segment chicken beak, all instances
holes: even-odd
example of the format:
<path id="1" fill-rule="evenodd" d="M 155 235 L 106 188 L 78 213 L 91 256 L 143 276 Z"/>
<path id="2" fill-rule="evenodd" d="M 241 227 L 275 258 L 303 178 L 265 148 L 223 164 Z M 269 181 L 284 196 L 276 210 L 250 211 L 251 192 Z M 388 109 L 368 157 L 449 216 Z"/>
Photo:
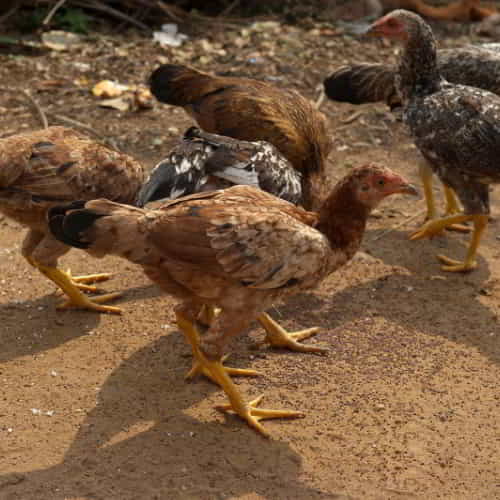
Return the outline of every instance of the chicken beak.
<path id="1" fill-rule="evenodd" d="M 367 26 L 366 30 L 361 34 L 365 35 L 372 36 L 383 36 L 383 31 L 381 30 L 378 21 Z"/>
<path id="2" fill-rule="evenodd" d="M 409 183 L 404 183 L 394 190 L 394 194 L 395 193 L 407 194 L 419 197 L 420 195 L 418 189 L 413 185 Z"/>

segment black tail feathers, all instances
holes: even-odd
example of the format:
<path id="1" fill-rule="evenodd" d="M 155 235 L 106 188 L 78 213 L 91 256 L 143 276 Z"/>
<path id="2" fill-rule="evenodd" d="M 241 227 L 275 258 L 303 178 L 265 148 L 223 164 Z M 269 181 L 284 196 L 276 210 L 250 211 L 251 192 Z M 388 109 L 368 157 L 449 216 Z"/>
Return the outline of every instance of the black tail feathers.
<path id="1" fill-rule="evenodd" d="M 88 209 L 84 209 L 86 201 L 76 201 L 66 205 L 59 205 L 49 209 L 48 216 L 48 223 L 50 231 L 56 239 L 70 246 L 85 249 L 92 243 L 81 239 L 81 233 L 91 227 L 94 222 L 106 214 L 99 214 Z"/>

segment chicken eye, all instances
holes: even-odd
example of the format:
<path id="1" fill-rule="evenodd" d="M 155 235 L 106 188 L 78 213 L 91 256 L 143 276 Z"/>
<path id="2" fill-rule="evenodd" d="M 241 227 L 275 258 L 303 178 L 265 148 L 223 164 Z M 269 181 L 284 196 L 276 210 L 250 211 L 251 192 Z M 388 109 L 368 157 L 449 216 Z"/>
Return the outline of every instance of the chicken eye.
<path id="1" fill-rule="evenodd" d="M 380 186 L 384 186 L 385 182 L 385 180 L 383 179 L 379 179 L 377 183 Z"/>

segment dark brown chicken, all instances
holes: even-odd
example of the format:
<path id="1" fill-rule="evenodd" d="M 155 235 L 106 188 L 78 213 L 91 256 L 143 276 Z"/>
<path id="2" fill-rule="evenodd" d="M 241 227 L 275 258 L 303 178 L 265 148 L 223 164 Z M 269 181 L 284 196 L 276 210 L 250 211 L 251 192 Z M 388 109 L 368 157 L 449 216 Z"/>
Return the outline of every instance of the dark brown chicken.
<path id="1" fill-rule="evenodd" d="M 369 213 L 385 197 L 395 193 L 415 193 L 415 189 L 404 179 L 390 170 L 374 166 L 365 166 L 354 170 L 336 185 L 318 213 L 310 212 L 253 187 L 237 186 L 224 190 L 195 194 L 166 203 L 157 210 L 145 210 L 102 200 L 76 203 L 51 209 L 49 224 L 54 236 L 66 244 L 86 249 L 92 255 L 99 257 L 109 254 L 118 255 L 142 266 L 146 274 L 166 292 L 182 301 L 176 310 L 178 324 L 191 344 L 198 365 L 195 369 L 203 370 L 224 389 L 230 400 L 230 408 L 262 433 L 267 434 L 258 421 L 264 418 L 299 416 L 298 412 L 264 410 L 256 407 L 257 402 L 245 403 L 220 361 L 228 340 L 241 332 L 256 318 L 263 325 L 272 343 L 280 344 L 309 336 L 311 331 L 288 333 L 263 312 L 279 299 L 316 286 L 323 279 L 348 261 L 359 248 Z M 221 308 L 220 314 L 204 321 L 205 327 L 198 322 L 204 306 Z M 205 329 L 200 341 L 199 328 Z"/>
<path id="2" fill-rule="evenodd" d="M 324 197 L 325 162 L 332 146 L 327 130 L 326 117 L 316 109 L 312 103 L 293 90 L 280 89 L 268 83 L 246 78 L 212 76 L 184 66 L 170 64 L 161 66 L 153 72 L 150 78 L 150 87 L 153 94 L 159 101 L 172 105 L 183 107 L 204 131 L 247 141 L 267 141 L 278 149 L 302 175 L 303 206 L 310 209 L 317 208 Z"/>
<path id="3" fill-rule="evenodd" d="M 324 81 L 326 95 L 332 100 L 360 104 L 371 102 L 384 101 L 392 108 L 401 107 L 401 98 L 397 92 L 395 79 L 398 73 L 398 67 L 375 63 L 359 63 L 340 67 Z M 454 83 L 481 88 L 500 95 L 500 44 L 494 43 L 477 46 L 468 46 L 460 48 L 444 49 L 437 50 L 437 65 L 439 73 L 447 80 Z M 425 160 L 419 166 L 427 204 L 427 219 L 434 219 L 438 217 L 432 189 L 432 171 Z M 453 191 L 445 186 L 446 208 L 446 215 L 452 215 L 458 213 L 460 209 Z"/>
<path id="4" fill-rule="evenodd" d="M 71 248 L 52 237 L 47 225 L 46 216 L 49 208 L 61 203 L 79 199 L 91 199 L 103 197 L 123 203 L 133 203 L 143 180 L 143 171 L 141 165 L 128 155 L 112 150 L 69 129 L 61 127 L 51 127 L 47 129 L 12 136 L 0 140 L 0 211 L 29 229 L 22 246 L 22 254 L 30 263 L 61 288 L 69 298 L 63 307 L 72 306 L 106 312 L 120 312 L 118 308 L 100 304 L 114 298 L 120 294 L 100 295 L 91 300 L 81 291 L 96 291 L 89 283 L 106 279 L 110 276 L 105 274 L 81 277 L 75 277 L 57 268 L 57 260 Z"/>
<path id="5" fill-rule="evenodd" d="M 485 90 L 451 83 L 443 79 L 438 68 L 435 40 L 431 28 L 421 17 L 408 11 L 398 10 L 387 15 L 372 25 L 371 32 L 399 40 L 405 45 L 399 66 L 397 84 L 404 108 L 403 118 L 417 147 L 444 184 L 453 189 L 459 197 L 464 207 L 464 213 L 429 221 L 420 230 L 413 234 L 412 240 L 434 235 L 452 224 L 473 220 L 474 230 L 467 255 L 463 263 L 444 256 L 438 256 L 443 265 L 442 269 L 448 271 L 469 271 L 477 267 L 475 258 L 481 235 L 486 226 L 489 212 L 489 184 L 500 183 L 500 97 Z"/>

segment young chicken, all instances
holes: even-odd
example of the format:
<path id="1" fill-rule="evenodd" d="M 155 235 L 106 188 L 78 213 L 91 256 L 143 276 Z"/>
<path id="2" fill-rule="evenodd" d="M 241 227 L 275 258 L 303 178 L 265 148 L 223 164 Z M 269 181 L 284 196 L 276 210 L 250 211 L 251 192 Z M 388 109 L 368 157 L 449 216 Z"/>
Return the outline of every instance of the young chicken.
<path id="1" fill-rule="evenodd" d="M 212 76 L 181 65 L 166 64 L 156 69 L 150 77 L 150 90 L 159 101 L 172 105 L 183 107 L 204 131 L 246 141 L 265 141 L 276 147 L 292 164 L 302 177 L 302 205 L 308 209 L 318 208 L 324 198 L 325 172 L 325 161 L 332 147 L 332 143 L 327 131 L 326 117 L 314 107 L 312 103 L 295 91 L 278 88 L 266 82 L 245 78 Z"/>
<path id="2" fill-rule="evenodd" d="M 97 291 L 87 284 L 109 278 L 109 274 L 75 277 L 57 268 L 57 260 L 71 248 L 52 237 L 46 219 L 48 209 L 58 204 L 78 199 L 91 199 L 103 197 L 122 203 L 133 203 L 143 180 L 143 171 L 141 165 L 128 155 L 112 150 L 64 127 L 50 127 L 43 130 L 15 135 L 0 140 L 0 211 L 29 229 L 22 246 L 22 254 L 26 260 L 61 288 L 69 298 L 61 307 L 73 306 L 103 312 L 120 312 L 118 308 L 100 304 L 119 296 L 119 294 L 100 295 L 91 300 L 81 291 Z"/>
<path id="3" fill-rule="evenodd" d="M 319 212 L 309 212 L 253 187 L 237 186 L 222 190 L 191 195 L 166 203 L 156 210 L 145 210 L 102 200 L 84 201 L 53 208 L 49 214 L 49 225 L 54 236 L 65 244 L 85 249 L 93 256 L 118 255 L 142 266 L 148 277 L 181 302 L 176 311 L 178 325 L 192 346 L 197 363 L 194 369 L 207 372 L 224 390 L 231 402 L 224 409 L 231 409 L 258 431 L 267 434 L 259 419 L 300 416 L 299 412 L 265 410 L 257 407 L 258 400 L 246 404 L 221 362 L 228 340 L 241 332 L 256 318 L 277 343 L 304 336 L 303 332 L 289 333 L 263 312 L 279 299 L 316 286 L 327 276 L 347 262 L 359 248 L 370 211 L 384 198 L 395 193 L 417 194 L 414 188 L 403 178 L 388 169 L 370 165 L 355 169 L 337 184 L 325 201 Z M 199 318 L 204 306 L 220 308 L 220 313 L 201 324 Z"/>
<path id="4" fill-rule="evenodd" d="M 372 102 L 385 101 L 392 109 L 401 107 L 401 98 L 397 92 L 396 83 L 398 68 L 378 63 L 359 63 L 340 67 L 329 76 L 324 82 L 326 95 L 332 100 L 357 104 Z M 437 65 L 439 73 L 449 82 L 481 88 L 500 95 L 500 44 L 494 44 L 471 45 L 463 47 L 437 50 Z M 422 180 L 427 204 L 427 219 L 434 219 L 438 218 L 432 187 L 432 169 L 424 158 L 419 165 L 420 176 Z M 453 215 L 460 213 L 460 206 L 452 189 L 444 185 L 444 191 L 446 203 L 445 215 Z M 458 225 L 451 227 L 463 231 L 470 231 L 466 226 Z"/>
<path id="5" fill-rule="evenodd" d="M 396 10 L 372 24 L 370 32 L 399 40 L 405 45 L 399 66 L 397 84 L 404 108 L 403 118 L 416 145 L 443 183 L 455 191 L 464 207 L 464 213 L 452 215 L 428 222 L 419 230 L 412 235 L 412 239 L 431 237 L 446 227 L 469 220 L 474 222 L 474 230 L 466 258 L 463 262 L 439 255 L 444 271 L 461 272 L 469 271 L 477 267 L 475 258 L 481 235 L 486 226 L 489 212 L 489 184 L 500 183 L 500 167 L 498 161 L 500 153 L 500 99 L 497 95 L 482 89 L 449 83 L 441 77 L 437 63 L 436 44 L 431 28 L 419 15 L 403 10 Z"/>
<path id="6" fill-rule="evenodd" d="M 163 199 L 173 199 L 198 192 L 225 188 L 236 184 L 253 185 L 297 205 L 302 200 L 301 175 L 281 153 L 272 145 L 263 141 L 249 142 L 204 132 L 193 126 L 185 132 L 183 138 L 153 170 L 138 194 L 136 205 L 141 207 L 150 202 Z"/>

